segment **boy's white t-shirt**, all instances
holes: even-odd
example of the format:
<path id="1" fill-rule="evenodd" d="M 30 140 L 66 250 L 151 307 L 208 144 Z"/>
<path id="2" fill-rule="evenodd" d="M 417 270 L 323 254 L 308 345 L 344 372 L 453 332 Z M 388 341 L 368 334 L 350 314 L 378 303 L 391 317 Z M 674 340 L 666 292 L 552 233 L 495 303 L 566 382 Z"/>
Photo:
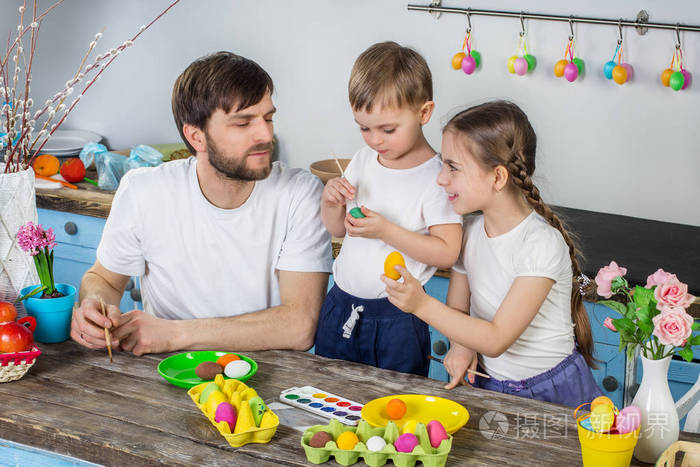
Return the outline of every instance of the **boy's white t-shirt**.
<path id="1" fill-rule="evenodd" d="M 347 211 L 356 206 L 364 206 L 407 230 L 421 234 L 428 234 L 430 226 L 444 224 L 461 224 L 461 216 L 455 213 L 444 190 L 436 182 L 441 169 L 441 161 L 437 155 L 418 166 L 407 169 L 393 169 L 382 166 L 378 160 L 378 153 L 366 146 L 356 153 L 344 172 L 345 178 L 357 189 L 355 199 L 347 202 Z M 380 278 L 384 271 L 384 262 L 388 254 L 397 249 L 380 240 L 360 237 L 352 237 L 346 234 L 340 252 L 333 265 L 334 280 L 343 291 L 360 298 L 373 299 L 386 297 L 385 285 Z M 404 257 L 408 271 L 424 285 L 437 269 L 414 260 L 401 252 Z"/>
<path id="2" fill-rule="evenodd" d="M 517 277 L 524 276 L 544 277 L 552 279 L 555 283 L 531 323 L 517 340 L 502 354 L 495 359 L 479 354 L 481 364 L 492 377 L 503 380 L 521 380 L 532 377 L 552 368 L 573 352 L 575 342 L 571 311 L 572 273 L 569 249 L 560 232 L 534 211 L 508 233 L 491 238 L 486 235 L 483 215 L 466 216 L 464 222 L 465 245 L 459 261 L 452 270 L 467 275 L 470 293 L 470 314 L 475 317 L 491 321 Z"/>
<path id="3" fill-rule="evenodd" d="M 257 181 L 250 197 L 237 209 L 221 209 L 211 204 L 202 194 L 196 173 L 196 157 L 184 160 L 172 161 L 153 168 L 140 168 L 129 171 L 122 179 L 116 193 L 97 253 L 98 261 L 110 271 L 131 276 L 141 276 L 141 294 L 144 302 L 156 316 L 171 319 L 232 316 L 280 305 L 280 294 L 277 270 L 308 272 L 330 272 L 332 260 L 330 238 L 320 219 L 320 200 L 323 187 L 317 178 L 305 170 L 287 168 L 277 161 L 273 163 L 271 173 L 266 179 Z"/>

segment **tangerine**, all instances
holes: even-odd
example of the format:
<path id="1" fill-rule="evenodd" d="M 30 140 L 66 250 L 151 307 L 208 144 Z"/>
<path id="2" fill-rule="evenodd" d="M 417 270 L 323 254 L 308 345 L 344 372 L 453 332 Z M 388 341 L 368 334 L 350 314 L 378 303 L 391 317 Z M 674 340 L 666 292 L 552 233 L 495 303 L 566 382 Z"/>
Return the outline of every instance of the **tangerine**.
<path id="1" fill-rule="evenodd" d="M 11 303 L 7 302 L 0 302 L 0 323 L 7 322 L 11 322 L 16 320 L 17 314 L 15 307 Z"/>
<path id="2" fill-rule="evenodd" d="M 49 177 L 58 173 L 59 172 L 60 164 L 59 160 L 55 156 L 48 154 L 44 154 L 36 157 L 32 165 L 35 172 L 40 175 Z"/>
<path id="3" fill-rule="evenodd" d="M 66 181 L 74 183 L 76 182 L 80 182 L 84 179 L 86 171 L 83 162 L 78 158 L 72 158 L 67 160 L 61 165 L 60 170 L 60 174 Z"/>
<path id="4" fill-rule="evenodd" d="M 387 415 L 392 419 L 397 420 L 401 418 L 405 415 L 407 408 L 405 402 L 399 399 L 394 398 L 396 399 L 392 399 L 387 403 L 386 408 Z"/>
<path id="5" fill-rule="evenodd" d="M 241 358 L 234 354 L 227 354 L 220 357 L 215 361 L 224 368 L 231 362 L 237 360 L 241 360 L 239 359 Z"/>

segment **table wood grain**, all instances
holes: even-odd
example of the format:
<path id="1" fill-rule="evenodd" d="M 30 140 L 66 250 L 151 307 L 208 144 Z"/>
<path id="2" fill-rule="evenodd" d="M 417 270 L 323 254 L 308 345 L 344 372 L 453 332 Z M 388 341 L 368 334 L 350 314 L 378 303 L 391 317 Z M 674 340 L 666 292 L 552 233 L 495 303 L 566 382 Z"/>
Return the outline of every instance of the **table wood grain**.
<path id="1" fill-rule="evenodd" d="M 0 437 L 105 465 L 237 465 L 256 466 L 279 465 L 295 466 L 310 465 L 300 444 L 301 432 L 281 424 L 271 442 L 231 448 L 193 403 L 184 389 L 169 385 L 156 371 L 157 363 L 167 355 L 134 356 L 117 351 L 111 364 L 105 352 L 87 350 L 70 341 L 62 344 L 40 345 L 42 354 L 27 374 L 18 381 L 0 384 Z M 362 403 L 390 394 L 417 393 L 449 398 L 463 404 L 470 412 L 470 421 L 455 434 L 447 465 L 581 465 L 580 448 L 571 410 L 561 406 L 468 387 L 447 391 L 439 381 L 293 351 L 245 352 L 259 364 L 259 371 L 248 382 L 268 403 L 277 400 L 283 390 L 295 386 L 312 385 Z M 499 412 L 507 418 L 508 432 L 488 440 L 480 430 L 481 417 L 489 411 Z M 681 439 L 700 442 L 700 435 L 682 433 Z M 548 436 L 541 432 L 547 427 L 557 427 L 558 436 L 550 431 Z M 523 428 L 527 425 L 534 427 L 528 433 Z M 332 460 L 327 465 L 338 465 Z"/>

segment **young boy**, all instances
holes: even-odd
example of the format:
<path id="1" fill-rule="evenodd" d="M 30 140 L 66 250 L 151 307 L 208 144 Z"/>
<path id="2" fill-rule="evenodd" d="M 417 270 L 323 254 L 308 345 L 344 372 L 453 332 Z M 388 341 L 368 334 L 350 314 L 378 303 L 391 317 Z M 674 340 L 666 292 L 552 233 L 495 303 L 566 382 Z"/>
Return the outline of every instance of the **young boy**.
<path id="1" fill-rule="evenodd" d="M 438 267 L 449 268 L 457 261 L 461 244 L 461 217 L 454 212 L 444 190 L 435 183 L 442 166 L 440 160 L 423 135 L 422 128 L 429 120 L 433 110 L 431 73 L 423 57 L 415 51 L 392 42 L 383 42 L 371 46 L 358 57 L 352 69 L 349 85 L 349 98 L 355 119 L 368 146 L 357 152 L 341 177 L 330 180 L 323 191 L 321 213 L 323 223 L 332 235 L 344 238 L 341 252 L 333 266 L 335 285 L 329 292 L 322 308 L 316 335 L 315 352 L 319 355 L 359 362 L 383 368 L 428 376 L 430 342 L 428 326 L 410 314 L 403 313 L 390 303 L 380 278 L 386 256 L 397 249 L 404 256 L 407 269 L 425 285 Z M 353 217 L 349 210 L 360 206 L 363 216 Z"/>

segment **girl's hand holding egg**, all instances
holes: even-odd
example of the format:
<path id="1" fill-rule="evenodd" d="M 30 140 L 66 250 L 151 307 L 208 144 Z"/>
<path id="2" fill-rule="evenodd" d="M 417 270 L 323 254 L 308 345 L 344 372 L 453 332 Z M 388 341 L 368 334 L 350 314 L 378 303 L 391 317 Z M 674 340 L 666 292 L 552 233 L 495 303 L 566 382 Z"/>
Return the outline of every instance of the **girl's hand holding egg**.
<path id="1" fill-rule="evenodd" d="M 329 207 L 346 206 L 346 200 L 350 200 L 354 199 L 356 190 L 344 177 L 337 177 L 329 180 L 326 184 L 322 193 L 322 202 Z"/>
<path id="2" fill-rule="evenodd" d="M 403 279 L 403 282 L 389 278 L 384 274 L 379 278 L 385 283 L 389 301 L 394 305 L 405 312 L 413 314 L 426 305 L 430 298 L 425 292 L 420 282 L 411 275 L 406 268 L 396 264 L 394 268 L 400 275 Z"/>
<path id="3" fill-rule="evenodd" d="M 381 215 L 363 206 L 360 210 L 365 217 L 361 218 L 356 218 L 348 213 L 345 218 L 344 223 L 347 234 L 351 236 L 367 238 L 385 239 L 387 231 L 392 224 Z"/>

